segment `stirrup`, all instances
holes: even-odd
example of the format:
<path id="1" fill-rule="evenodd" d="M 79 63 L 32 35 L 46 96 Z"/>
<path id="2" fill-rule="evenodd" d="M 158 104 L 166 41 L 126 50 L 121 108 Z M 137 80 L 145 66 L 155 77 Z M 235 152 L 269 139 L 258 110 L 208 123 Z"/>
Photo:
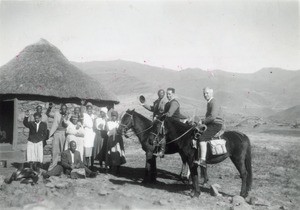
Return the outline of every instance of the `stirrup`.
<path id="1" fill-rule="evenodd" d="M 206 161 L 204 160 L 196 160 L 194 161 L 193 162 L 193 163 L 199 166 L 201 166 L 205 168 L 207 167 Z"/>
<path id="2" fill-rule="evenodd" d="M 154 156 L 162 158 L 164 157 L 164 152 L 161 151 L 157 153 L 152 154 L 154 155 Z"/>

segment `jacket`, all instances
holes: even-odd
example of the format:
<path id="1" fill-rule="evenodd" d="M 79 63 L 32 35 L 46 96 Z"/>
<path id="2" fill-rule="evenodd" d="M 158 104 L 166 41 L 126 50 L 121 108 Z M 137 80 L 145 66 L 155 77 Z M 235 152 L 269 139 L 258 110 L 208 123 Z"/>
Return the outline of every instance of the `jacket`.
<path id="1" fill-rule="evenodd" d="M 61 154 L 61 164 L 66 172 L 66 170 L 72 171 L 72 164 L 71 150 L 70 149 L 63 151 Z M 81 160 L 80 152 L 76 150 L 74 153 L 74 162 L 73 164 L 77 166 L 77 168 L 84 168 L 84 165 L 82 161 Z"/>
<path id="2" fill-rule="evenodd" d="M 46 123 L 41 121 L 39 125 L 38 131 L 36 130 L 37 128 L 37 126 L 35 122 L 33 121 L 28 121 L 28 117 L 25 117 L 23 121 L 24 126 L 28 128 L 29 128 L 29 134 L 28 141 L 32 142 L 33 143 L 38 143 L 38 142 L 46 140 L 48 138 L 48 134 L 47 125 Z"/>
<path id="3" fill-rule="evenodd" d="M 182 119 L 186 119 L 186 117 L 181 114 L 180 111 L 180 106 L 179 102 L 175 99 L 173 99 L 171 100 L 165 104 L 165 113 L 167 117 L 173 117 L 173 118 L 178 120 Z"/>
<path id="4" fill-rule="evenodd" d="M 56 113 L 55 111 L 53 123 L 49 133 L 49 137 L 51 137 L 55 132 L 59 126 L 59 125 L 62 120 L 62 114 L 61 116 L 60 112 L 57 111 Z M 64 127 L 66 127 L 66 124 L 65 126 L 63 121 L 62 124 L 63 122 Z"/>

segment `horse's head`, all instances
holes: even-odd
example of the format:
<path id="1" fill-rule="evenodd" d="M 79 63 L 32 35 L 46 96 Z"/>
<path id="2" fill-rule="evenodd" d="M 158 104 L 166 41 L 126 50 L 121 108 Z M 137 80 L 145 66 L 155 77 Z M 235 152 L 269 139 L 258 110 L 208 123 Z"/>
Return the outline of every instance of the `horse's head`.
<path id="1" fill-rule="evenodd" d="M 118 133 L 122 134 L 126 137 L 127 137 L 126 135 L 127 131 L 133 127 L 134 125 L 133 117 L 134 111 L 135 110 L 130 110 L 128 109 L 124 114 L 121 119 L 120 125 L 118 129 Z"/>

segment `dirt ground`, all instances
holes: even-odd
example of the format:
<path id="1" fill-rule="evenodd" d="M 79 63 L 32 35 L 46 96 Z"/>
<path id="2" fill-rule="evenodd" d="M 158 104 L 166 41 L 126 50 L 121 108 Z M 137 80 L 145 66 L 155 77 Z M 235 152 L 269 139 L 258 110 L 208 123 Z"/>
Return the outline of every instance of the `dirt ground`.
<path id="1" fill-rule="evenodd" d="M 158 166 L 158 183 L 154 185 L 145 185 L 141 183 L 144 173 L 145 155 L 137 141 L 125 140 L 127 162 L 121 169 L 121 173 L 118 177 L 112 172 L 105 174 L 103 170 L 95 179 L 88 179 L 72 180 L 64 176 L 51 178 L 47 184 L 40 178 L 38 184 L 33 186 L 14 182 L 10 185 L 2 184 L 0 190 L 0 209 L 127 209 L 252 209 L 299 209 L 300 201 L 300 159 L 299 155 L 300 145 L 300 136 L 298 131 L 288 132 L 284 128 L 282 134 L 275 128 L 276 132 L 272 132 L 272 128 L 266 131 L 261 128 L 257 130 L 252 129 L 244 131 L 250 138 L 252 145 L 253 186 L 250 195 L 252 199 L 251 205 L 242 202 L 238 203 L 233 202 L 239 194 L 241 183 L 238 173 L 229 158 L 220 164 L 208 166 L 209 184 L 219 184 L 221 196 L 216 197 L 210 194 L 210 186 L 201 186 L 202 193 L 199 198 L 189 198 L 191 186 L 182 183 L 178 176 L 181 166 L 180 158 L 178 154 L 166 156 L 165 158 L 157 160 Z M 1 170 L 0 182 L 11 174 L 14 168 L 10 166 Z"/>

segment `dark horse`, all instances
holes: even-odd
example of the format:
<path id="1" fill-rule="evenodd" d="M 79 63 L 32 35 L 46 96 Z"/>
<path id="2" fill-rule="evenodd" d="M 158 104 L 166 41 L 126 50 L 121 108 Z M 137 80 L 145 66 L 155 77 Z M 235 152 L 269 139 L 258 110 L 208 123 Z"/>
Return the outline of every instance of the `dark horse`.
<path id="1" fill-rule="evenodd" d="M 195 159 L 196 151 L 192 146 L 192 142 L 194 135 L 194 127 L 180 122 L 171 118 L 165 118 L 163 122 L 158 120 L 153 123 L 148 119 L 133 110 L 127 110 L 122 118 L 119 132 L 121 131 L 125 134 L 131 127 L 138 137 L 147 156 L 145 177 L 150 177 L 150 181 L 155 181 L 156 177 L 156 158 L 151 154 L 154 146 L 151 145 L 151 141 L 162 137 L 159 135 L 162 124 L 164 125 L 167 144 L 166 147 L 166 154 L 170 154 L 179 153 L 182 159 L 183 163 L 187 162 L 191 172 L 191 176 L 193 184 L 193 191 L 191 195 L 193 197 L 198 197 L 200 194 L 200 190 L 198 178 L 197 165 L 192 164 Z M 207 161 L 208 164 L 213 164 L 221 162 L 229 156 L 240 173 L 242 180 L 241 196 L 246 197 L 251 188 L 252 180 L 251 151 L 250 140 L 246 135 L 235 131 L 226 131 L 221 137 L 227 141 L 226 143 L 227 153 L 223 155 L 216 156 L 212 156 L 211 152 L 208 148 Z M 205 168 L 202 168 L 205 183 L 207 181 L 207 173 Z"/>
<path id="2" fill-rule="evenodd" d="M 246 197 L 251 189 L 252 181 L 251 149 L 250 142 L 249 138 L 245 134 L 235 131 L 225 131 L 221 136 L 221 138 L 226 140 L 227 153 L 222 155 L 213 156 L 210 148 L 208 145 L 207 158 L 207 164 L 215 164 L 224 161 L 227 157 L 231 157 L 230 158 L 237 169 L 239 171 L 242 182 L 241 190 L 240 195 Z M 153 126 L 155 128 L 159 130 L 163 123 L 165 130 L 165 134 L 168 147 L 174 150 L 178 150 L 180 154 L 182 159 L 187 161 L 191 171 L 191 175 L 193 184 L 193 189 L 192 196 L 200 196 L 200 189 L 198 181 L 198 177 L 197 166 L 193 162 L 195 159 L 196 150 L 192 146 L 193 132 L 189 132 L 192 126 L 182 123 L 172 118 L 166 117 L 163 122 L 161 121 L 156 121 Z M 204 176 L 204 182 L 207 182 L 207 169 L 202 167 L 201 168 L 202 173 Z"/>
<path id="3" fill-rule="evenodd" d="M 155 147 L 148 139 L 153 139 L 156 135 L 156 131 L 157 129 L 153 127 L 152 121 L 142 115 L 138 113 L 134 110 L 127 110 L 123 116 L 121 120 L 120 126 L 118 132 L 123 132 L 121 133 L 126 134 L 129 129 L 132 129 L 138 138 L 142 146 L 142 148 L 146 153 L 146 157 L 145 174 L 143 182 L 146 183 L 152 183 L 156 181 L 157 172 L 156 163 L 156 158 L 153 154 Z M 188 167 L 186 161 L 183 161 L 183 165 L 180 174 L 183 181 L 186 181 L 188 178 Z M 168 148 L 173 145 L 167 145 L 167 149 L 166 154 L 173 154 L 179 151 Z"/>

